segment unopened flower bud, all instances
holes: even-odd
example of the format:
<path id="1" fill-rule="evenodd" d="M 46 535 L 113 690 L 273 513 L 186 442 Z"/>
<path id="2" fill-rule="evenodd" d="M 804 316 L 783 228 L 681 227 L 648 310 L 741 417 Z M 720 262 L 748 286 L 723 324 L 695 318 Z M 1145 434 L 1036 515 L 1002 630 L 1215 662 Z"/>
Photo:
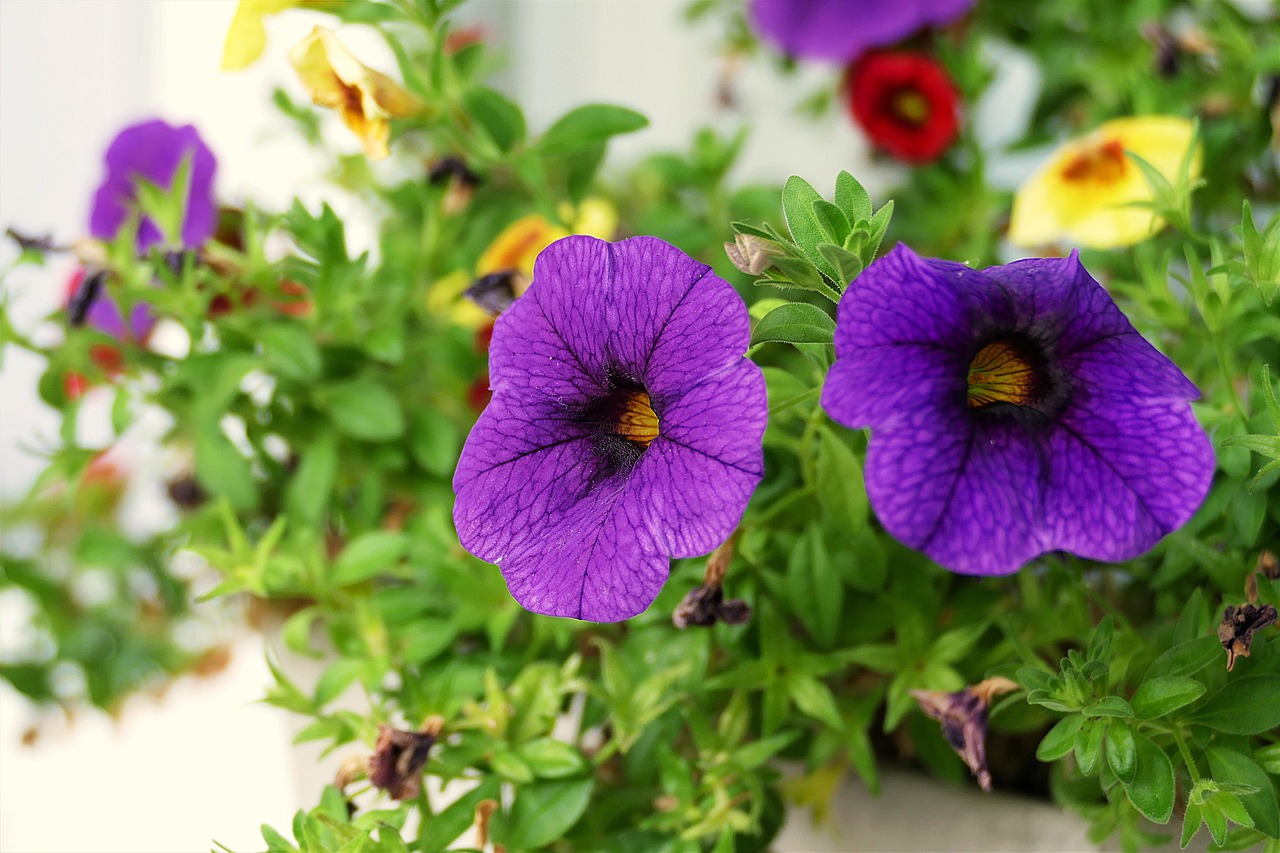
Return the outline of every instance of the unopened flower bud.
<path id="1" fill-rule="evenodd" d="M 772 241 L 752 234 L 737 233 L 733 243 L 725 243 L 725 251 L 730 261 L 739 270 L 749 275 L 761 275 L 772 263 L 772 256 L 779 253 L 780 247 Z"/>

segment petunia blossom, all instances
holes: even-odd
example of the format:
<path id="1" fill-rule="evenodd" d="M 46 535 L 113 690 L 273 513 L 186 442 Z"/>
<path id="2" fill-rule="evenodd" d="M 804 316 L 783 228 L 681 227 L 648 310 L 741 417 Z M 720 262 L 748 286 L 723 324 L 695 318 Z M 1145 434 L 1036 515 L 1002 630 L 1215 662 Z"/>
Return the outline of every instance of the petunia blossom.
<path id="1" fill-rule="evenodd" d="M 904 51 L 876 51 L 866 55 L 852 65 L 848 73 L 846 93 L 850 112 L 873 144 L 899 159 L 911 163 L 929 163 L 940 157 L 955 140 L 959 129 L 959 96 L 947 73 L 936 61 L 925 55 Z"/>
<path id="2" fill-rule="evenodd" d="M 762 437 L 768 414 L 761 369 L 743 357 L 750 340 L 747 308 L 731 286 L 705 266 L 657 238 L 637 237 L 615 243 L 577 234 L 555 242 L 537 257 L 532 287 L 496 320 L 490 355 L 492 399 L 466 441 L 454 478 L 456 527 L 462 544 L 476 556 L 500 565 L 513 597 L 533 612 L 598 621 L 623 620 L 647 609 L 667 579 L 670 558 L 707 554 L 732 533 L 763 473 Z"/>
<path id="3" fill-rule="evenodd" d="M 901 245 L 869 267 L 847 290 L 839 306 L 835 342 L 837 357 L 823 388 L 822 405 L 835 420 L 851 428 L 870 427 L 864 480 L 872 506 L 888 533 L 955 572 L 984 575 L 1008 574 L 1040 554 L 1060 549 L 1096 560 L 1121 561 L 1137 556 L 1189 519 L 1207 493 L 1215 465 L 1211 444 L 1187 404 L 1199 394 L 1179 369 L 1141 337 L 1073 252 L 1069 258 L 1031 259 L 978 271 L 958 263 L 922 258 Z"/>
<path id="4" fill-rule="evenodd" d="M 1131 245 L 1154 235 L 1165 223 L 1150 210 L 1133 204 L 1152 201 L 1153 194 L 1139 166 L 1125 152 L 1139 156 L 1172 183 L 1194 140 L 1194 129 L 1190 120 L 1169 116 L 1140 116 L 1107 121 L 1085 137 L 1067 142 L 1016 191 L 1007 238 L 1017 246 L 1034 247 L 1064 240 L 1086 247 L 1104 249 Z M 1190 178 L 1199 176 L 1200 151 L 1192 152 Z"/>
<path id="5" fill-rule="evenodd" d="M 192 125 L 174 127 L 161 120 L 152 120 L 127 127 L 116 136 L 105 154 L 106 175 L 94 195 L 90 215 L 90 231 L 95 238 L 113 240 L 135 211 L 139 180 L 143 180 L 165 189 L 170 189 L 183 161 L 189 161 L 189 185 L 185 213 L 178 238 L 183 247 L 194 248 L 202 244 L 214 233 L 217 223 L 217 208 L 213 195 L 213 183 L 216 167 L 215 157 Z M 137 246 L 140 252 L 164 242 L 165 237 L 155 223 L 144 217 L 138 225 Z"/>
<path id="6" fill-rule="evenodd" d="M 799 58 L 849 64 L 871 48 L 891 45 L 926 27 L 948 24 L 960 18 L 974 6 L 976 0 L 801 0 L 754 0 L 750 7 L 750 18 L 754 31 L 787 55 Z"/>

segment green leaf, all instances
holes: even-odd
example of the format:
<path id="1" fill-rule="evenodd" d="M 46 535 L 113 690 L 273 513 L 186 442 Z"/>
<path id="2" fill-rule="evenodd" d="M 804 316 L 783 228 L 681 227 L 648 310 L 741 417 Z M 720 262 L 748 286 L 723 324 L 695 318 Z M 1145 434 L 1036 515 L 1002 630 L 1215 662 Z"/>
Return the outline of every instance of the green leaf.
<path id="1" fill-rule="evenodd" d="M 1133 782 L 1125 786 L 1126 794 L 1135 808 L 1151 821 L 1161 824 L 1167 823 L 1171 817 L 1175 798 L 1175 778 L 1172 764 L 1163 750 L 1145 736 L 1134 735 L 1137 758 L 1137 771 Z"/>
<path id="2" fill-rule="evenodd" d="M 1257 749 L 1253 755 L 1253 759 L 1268 773 L 1274 775 L 1280 775 L 1280 743 L 1275 743 L 1268 746 Z"/>
<path id="3" fill-rule="evenodd" d="M 1174 646 L 1166 651 L 1151 664 L 1145 675 L 1146 680 L 1164 676 L 1189 676 L 1222 658 L 1222 647 L 1216 637 L 1203 636 Z"/>
<path id="4" fill-rule="evenodd" d="M 257 337 L 263 348 L 263 357 L 268 371 L 284 379 L 306 382 L 320 376 L 322 364 L 320 352 L 310 334 L 297 326 L 286 324 L 278 324 L 265 327 L 257 331 Z"/>
<path id="5" fill-rule="evenodd" d="M 853 538 L 867 525 L 869 506 L 864 485 L 862 470 L 857 457 L 836 433 L 826 428 L 820 430 L 816 470 L 816 484 L 819 502 L 832 528 L 843 536 Z"/>
<path id="6" fill-rule="evenodd" d="M 1250 793 L 1242 793 L 1237 795 L 1256 828 L 1271 838 L 1280 838 L 1280 806 L 1277 802 L 1276 791 L 1265 769 L 1249 756 L 1216 744 L 1209 747 L 1206 752 L 1212 774 L 1215 779 L 1249 786 L 1258 789 Z"/>
<path id="7" fill-rule="evenodd" d="M 827 242 L 840 247 L 847 238 L 851 230 L 851 224 L 842 211 L 832 203 L 820 198 L 812 203 L 813 218 L 820 228 L 827 236 Z"/>
<path id="8" fill-rule="evenodd" d="M 1136 746 L 1133 732 L 1127 724 L 1117 721 L 1108 726 L 1105 744 L 1105 754 L 1109 768 L 1122 783 L 1129 784 L 1134 781 L 1137 767 L 1137 759 Z"/>
<path id="9" fill-rule="evenodd" d="M 1036 758 L 1044 763 L 1053 762 L 1064 757 L 1073 750 L 1077 735 L 1085 721 L 1084 716 L 1073 714 L 1058 721 L 1045 735 L 1036 750 Z"/>
<path id="10" fill-rule="evenodd" d="M 793 672 L 787 677 L 787 686 L 790 697 L 800 711 L 825 723 L 837 731 L 843 730 L 844 725 L 833 695 L 828 687 L 816 678 L 808 674 Z"/>
<path id="11" fill-rule="evenodd" d="M 763 764 L 795 740 L 799 735 L 799 731 L 787 731 L 746 744 L 732 753 L 732 759 L 734 763 L 745 769 L 753 769 Z"/>
<path id="12" fill-rule="evenodd" d="M 336 587 L 362 582 L 387 570 L 402 558 L 408 546 L 408 536 L 400 532 L 377 530 L 364 533 L 349 542 L 339 555 L 333 566 L 330 580 Z"/>
<path id="13" fill-rule="evenodd" d="M 1184 676 L 1162 676 L 1144 682 L 1135 693 L 1131 702 L 1134 715 L 1140 719 L 1148 720 L 1162 717 L 1177 709 L 1192 703 L 1206 692 L 1206 687 L 1200 682 Z"/>
<path id="14" fill-rule="evenodd" d="M 248 461 L 217 427 L 213 427 L 198 432 L 195 444 L 195 474 L 201 485 L 214 497 L 225 497 L 236 510 L 252 509 L 258 502 L 258 491 Z"/>
<path id="15" fill-rule="evenodd" d="M 366 441 L 389 441 L 400 437 L 405 432 L 405 421 L 399 402 L 387 388 L 375 382 L 357 380 L 326 388 L 321 397 L 321 401 L 337 429 L 354 438 Z"/>
<path id="16" fill-rule="evenodd" d="M 500 152 L 507 153 L 518 143 L 523 141 L 526 131 L 525 119 L 519 107 L 504 95 L 490 88 L 479 86 L 467 91 L 462 100 L 466 113 L 477 123 Z"/>
<path id="17" fill-rule="evenodd" d="M 803 621 L 819 647 L 826 649 L 833 645 L 840 622 L 843 605 L 843 585 L 836 573 L 822 536 L 822 527 L 812 523 L 806 530 L 788 561 L 787 582 L 788 596 L 792 611 Z"/>
<path id="18" fill-rule="evenodd" d="M 570 744 L 550 738 L 541 738 L 522 745 L 517 752 L 535 775 L 543 778 L 556 779 L 579 775 L 587 770 L 587 763 L 579 751 Z"/>
<path id="19" fill-rule="evenodd" d="M 596 145 L 615 135 L 637 131 L 649 125 L 648 119 L 638 112 L 622 107 L 604 104 L 592 104 L 578 107 L 568 112 L 555 122 L 543 135 L 538 143 L 538 149 L 545 154 L 565 154 Z"/>
<path id="20" fill-rule="evenodd" d="M 326 432 L 302 453 L 301 460 L 286 489 L 285 506 L 291 520 L 309 528 L 318 528 L 327 508 L 338 468 L 338 453 L 336 439 Z"/>
<path id="21" fill-rule="evenodd" d="M 1198 804 L 1188 802 L 1184 815 L 1180 839 L 1180 846 L 1184 850 L 1198 831 L 1202 822 L 1202 807 Z"/>
<path id="22" fill-rule="evenodd" d="M 584 779 L 546 782 L 520 787 L 504 831 L 499 842 L 511 850 L 533 850 L 562 837 L 583 815 L 590 800 L 594 781 L 589 777 Z"/>
<path id="23" fill-rule="evenodd" d="M 1074 747 L 1075 758 L 1082 774 L 1087 776 L 1092 774 L 1096 766 L 1101 750 L 1106 724 L 1098 720 L 1088 720 L 1080 729 L 1076 736 Z"/>
<path id="24" fill-rule="evenodd" d="M 476 788 L 468 792 L 438 813 L 424 820 L 414 847 L 419 850 L 428 851 L 443 851 L 474 824 L 476 808 L 481 801 L 487 799 L 497 799 L 500 793 L 501 781 L 495 777 L 486 777 Z"/>
<path id="25" fill-rule="evenodd" d="M 782 205 L 785 222 L 796 244 L 808 259 L 828 278 L 838 282 L 838 273 L 817 249 L 818 244 L 826 242 L 839 242 L 832 239 L 825 222 L 818 219 L 814 211 L 814 202 L 824 201 L 814 188 L 798 176 L 792 176 L 786 182 L 782 196 Z"/>
<path id="26" fill-rule="evenodd" d="M 313 699 L 316 707 L 322 707 L 343 693 L 362 673 L 366 667 L 366 663 L 363 659 L 353 658 L 344 658 L 329 664 L 317 682 Z"/>
<path id="27" fill-rule="evenodd" d="M 1130 718 L 1135 714 L 1127 701 L 1117 696 L 1107 696 L 1085 707 L 1081 712 L 1087 717 L 1119 717 Z"/>
<path id="28" fill-rule="evenodd" d="M 531 767 L 515 753 L 504 750 L 500 750 L 493 755 L 491 762 L 494 772 L 508 780 L 521 784 L 533 783 L 535 777 Z"/>
<path id="29" fill-rule="evenodd" d="M 871 218 L 873 213 L 872 203 L 869 195 L 859 182 L 848 172 L 843 170 L 837 175 L 835 191 L 835 203 L 838 208 L 843 211 L 849 222 L 854 223 Z"/>
<path id="30" fill-rule="evenodd" d="M 415 459 L 426 471 L 439 477 L 450 477 L 456 466 L 463 438 L 456 427 L 438 412 L 421 412 L 413 418 L 410 439 L 410 451 Z"/>
<path id="31" fill-rule="evenodd" d="M 803 343 L 831 343 L 836 325 L 828 314 L 816 306 L 805 303 L 787 303 L 773 310 L 757 323 L 752 336 L 752 345 L 768 342 Z"/>
<path id="32" fill-rule="evenodd" d="M 836 271 L 838 275 L 837 281 L 846 286 L 859 276 L 863 270 L 863 263 L 859 256 L 840 247 L 829 243 L 818 244 L 818 251 L 831 265 Z"/>
<path id="33" fill-rule="evenodd" d="M 1249 735 L 1256 734 L 1280 727 L 1280 675 L 1262 675 L 1243 678 L 1230 682 L 1208 700 L 1190 719 L 1194 722 L 1228 734 Z"/>

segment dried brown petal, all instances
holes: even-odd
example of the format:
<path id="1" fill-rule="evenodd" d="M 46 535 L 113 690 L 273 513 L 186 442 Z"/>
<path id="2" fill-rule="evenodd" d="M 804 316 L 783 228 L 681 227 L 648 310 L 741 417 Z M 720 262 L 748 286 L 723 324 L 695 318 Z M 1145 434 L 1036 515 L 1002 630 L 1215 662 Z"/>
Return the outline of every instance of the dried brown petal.
<path id="1" fill-rule="evenodd" d="M 492 799 L 486 799 L 479 802 L 475 810 L 476 847 L 482 850 L 488 843 L 488 834 L 490 818 L 499 805 L 497 801 Z"/>
<path id="2" fill-rule="evenodd" d="M 369 759 L 368 774 L 370 782 L 376 787 L 387 791 L 393 799 L 400 800 L 410 799 L 417 796 L 420 790 L 421 772 L 427 761 L 430 750 L 438 738 L 443 728 L 443 719 L 439 717 L 430 717 L 418 732 L 398 730 L 386 725 L 380 725 L 374 753 Z"/>
<path id="3" fill-rule="evenodd" d="M 991 777 L 987 767 L 985 744 L 990 702 L 994 696 L 1020 689 L 1019 685 L 1006 678 L 994 677 L 956 692 L 930 691 L 917 690 L 910 692 L 926 714 L 940 722 L 944 737 L 971 770 L 983 790 L 991 791 Z"/>
<path id="4" fill-rule="evenodd" d="M 1259 573 L 1268 579 L 1273 580 L 1280 579 L 1280 563 L 1275 554 L 1269 551 L 1262 551 L 1259 556 L 1255 569 Z M 1278 96 L 1277 102 L 1277 106 L 1280 106 L 1280 96 Z M 1280 81 L 1279 77 L 1276 81 Z"/>
<path id="5" fill-rule="evenodd" d="M 1248 657 L 1251 653 L 1251 645 L 1255 633 L 1275 623 L 1278 617 L 1277 609 L 1270 604 L 1260 606 L 1247 604 L 1240 606 L 1230 606 L 1225 609 L 1223 618 L 1218 628 L 1218 637 L 1227 655 L 1227 669 L 1229 673 L 1233 668 L 1237 657 Z"/>
<path id="6" fill-rule="evenodd" d="M 676 628 L 684 629 L 689 626 L 708 627 L 719 621 L 728 624 L 742 624 L 750 618 L 751 608 L 745 601 L 738 599 L 725 601 L 722 587 L 718 584 L 703 584 L 691 590 L 674 610 L 672 620 Z"/>

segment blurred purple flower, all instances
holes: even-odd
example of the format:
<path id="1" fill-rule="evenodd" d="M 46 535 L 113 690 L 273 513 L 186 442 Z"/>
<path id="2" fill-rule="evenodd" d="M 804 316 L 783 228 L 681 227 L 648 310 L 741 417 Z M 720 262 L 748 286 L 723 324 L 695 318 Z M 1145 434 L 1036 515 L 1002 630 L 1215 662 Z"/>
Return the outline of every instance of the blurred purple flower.
<path id="1" fill-rule="evenodd" d="M 215 232 L 218 211 L 211 191 L 216 165 L 214 155 L 202 140 L 194 126 L 173 127 L 161 120 L 153 120 L 127 127 L 116 136 L 105 154 L 106 176 L 94 195 L 90 217 L 91 236 L 106 240 L 113 239 L 131 215 L 137 195 L 136 182 L 141 179 L 165 188 L 170 187 L 184 158 L 191 158 L 188 204 L 181 231 L 181 245 L 187 248 L 198 247 Z M 142 252 L 163 241 L 164 236 L 150 219 L 144 218 L 139 225 L 137 240 L 138 251 Z"/>
<path id="2" fill-rule="evenodd" d="M 850 428 L 870 427 L 865 483 L 873 507 L 888 533 L 955 572 L 986 575 L 1011 573 L 1033 557 L 1059 548 L 1090 559 L 1120 561 L 1137 556 L 1189 519 L 1207 493 L 1215 466 L 1211 444 L 1187 404 L 1199 394 L 1178 368 L 1141 337 L 1073 253 L 1069 258 L 1026 260 L 978 271 L 958 263 L 921 258 L 901 244 L 871 266 L 847 290 L 839 306 L 835 342 L 837 358 L 824 386 L 822 404 L 831 417 Z"/>
<path id="3" fill-rule="evenodd" d="M 453 514 L 462 545 L 478 557 L 500 564 L 512 595 L 533 612 L 598 621 L 623 620 L 647 609 L 667 579 L 670 558 L 706 554 L 727 538 L 738 523 L 763 470 L 762 437 L 768 414 L 762 371 L 743 356 L 749 342 L 749 316 L 739 295 L 707 267 L 657 238 L 637 237 L 614 244 L 588 236 L 571 236 L 553 243 L 538 256 L 532 287 L 497 319 L 490 355 L 493 397 L 466 441 L 454 479 L 457 500 Z"/>
<path id="4" fill-rule="evenodd" d="M 824 60 L 845 64 L 850 63 L 872 48 L 892 45 L 924 27 L 947 24 L 959 18 L 975 5 L 976 0 L 753 0 L 750 9 L 751 22 L 757 33 L 787 55 L 803 59 Z"/>
<path id="5" fill-rule="evenodd" d="M 157 322 L 154 311 L 148 304 L 141 302 L 135 304 L 131 310 L 127 330 L 119 305 L 107 292 L 108 273 L 104 270 L 87 271 L 83 269 L 77 269 L 68 282 L 65 296 L 69 324 L 73 326 L 87 326 L 119 340 L 146 341 Z"/>

